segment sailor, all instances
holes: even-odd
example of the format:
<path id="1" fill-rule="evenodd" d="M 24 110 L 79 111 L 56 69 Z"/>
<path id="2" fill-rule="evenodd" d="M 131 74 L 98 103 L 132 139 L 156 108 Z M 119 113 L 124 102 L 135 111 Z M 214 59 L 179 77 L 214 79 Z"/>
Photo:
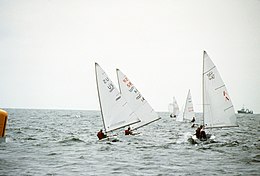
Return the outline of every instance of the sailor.
<path id="1" fill-rule="evenodd" d="M 193 117 L 193 119 L 191 121 L 192 123 L 195 122 L 195 117 Z"/>
<path id="2" fill-rule="evenodd" d="M 100 140 L 107 137 L 108 136 L 104 134 L 101 128 L 100 130 L 97 134 L 97 136 L 99 139 Z"/>
<path id="3" fill-rule="evenodd" d="M 200 130 L 200 139 L 206 139 L 206 134 L 204 128 L 204 126 L 202 126 Z"/>
<path id="4" fill-rule="evenodd" d="M 125 135 L 133 135 L 133 134 L 130 127 L 129 126 L 127 130 L 125 130 Z"/>
<path id="5" fill-rule="evenodd" d="M 200 139 L 200 133 L 202 125 L 200 126 L 196 129 L 196 133 L 195 133 L 197 138 Z"/>

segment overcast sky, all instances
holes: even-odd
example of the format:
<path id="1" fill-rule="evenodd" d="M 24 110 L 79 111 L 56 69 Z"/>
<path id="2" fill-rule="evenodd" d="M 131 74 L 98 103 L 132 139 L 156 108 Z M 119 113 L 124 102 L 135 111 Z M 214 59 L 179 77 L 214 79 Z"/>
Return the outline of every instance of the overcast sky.
<path id="1" fill-rule="evenodd" d="M 195 111 L 202 111 L 202 63 L 203 49 L 207 52 L 217 67 L 228 90 L 235 109 L 239 109 L 244 105 L 260 114 L 260 0 L 254 0 L 116 0 L 36 0 L 0 0 L 0 108 L 39 108 L 99 110 L 94 67 L 96 61 L 103 68 L 116 85 L 116 67 L 125 73 L 156 111 L 167 111 L 173 96 L 175 96 L 180 107 L 184 104 L 189 88 L 191 90 Z"/>

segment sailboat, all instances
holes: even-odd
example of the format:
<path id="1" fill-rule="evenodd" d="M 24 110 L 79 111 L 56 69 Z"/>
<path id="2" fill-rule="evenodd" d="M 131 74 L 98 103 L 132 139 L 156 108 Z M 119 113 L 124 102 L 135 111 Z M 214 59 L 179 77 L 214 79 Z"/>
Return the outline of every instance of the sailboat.
<path id="1" fill-rule="evenodd" d="M 150 105 L 141 94 L 133 84 L 128 78 L 125 74 L 123 74 L 118 68 L 117 71 L 117 75 L 119 87 L 121 93 L 127 101 L 132 110 L 136 113 L 139 118 L 140 118 L 141 121 L 142 122 L 131 125 L 131 129 L 134 130 L 136 130 L 140 128 L 158 120 L 162 117 L 160 117 L 158 115 L 153 109 Z"/>
<path id="2" fill-rule="evenodd" d="M 195 114 L 193 106 L 193 104 L 191 94 L 189 89 L 185 103 L 184 109 L 182 114 L 177 117 L 176 120 L 177 121 L 186 121 L 191 122 L 194 117 L 195 119 Z"/>
<path id="3" fill-rule="evenodd" d="M 101 113 L 101 115 L 105 133 L 110 133 L 118 129 L 140 122 L 140 120 L 138 117 L 129 106 L 129 105 L 125 99 L 120 93 L 118 89 L 116 88 L 111 80 L 102 68 L 96 63 L 95 62 L 95 67 L 96 79 L 98 95 Z M 114 140 L 113 137 L 108 135 L 107 139 L 110 140 Z"/>
<path id="4" fill-rule="evenodd" d="M 234 127 L 238 127 L 237 119 L 234 108 L 229 95 L 226 87 L 216 67 L 206 52 L 207 51 L 204 51 L 203 56 L 203 72 L 202 76 L 203 92 L 203 125 L 207 129 L 215 128 Z M 209 135 L 206 137 L 208 138 L 211 136 Z M 193 136 L 193 139 L 197 138 Z"/>
<path id="5" fill-rule="evenodd" d="M 179 114 L 180 110 L 179 111 L 179 107 L 175 98 L 174 96 L 173 98 L 173 102 L 168 105 L 169 112 L 171 113 L 170 116 L 171 117 L 172 117 L 176 118 Z"/>

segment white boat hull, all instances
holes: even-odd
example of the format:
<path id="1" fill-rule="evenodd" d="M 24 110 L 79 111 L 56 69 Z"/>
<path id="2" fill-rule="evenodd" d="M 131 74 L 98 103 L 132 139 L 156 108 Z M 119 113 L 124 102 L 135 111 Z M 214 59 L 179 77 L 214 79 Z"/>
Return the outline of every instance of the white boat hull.
<path id="1" fill-rule="evenodd" d="M 214 142 L 215 136 L 211 134 L 207 134 L 206 137 L 206 139 L 199 139 L 195 136 L 197 135 L 193 135 L 189 138 L 188 139 L 189 142 L 193 144 L 199 144 L 205 142 Z"/>
<path id="2" fill-rule="evenodd" d="M 115 142 L 119 141 L 118 137 L 116 136 L 108 136 L 108 137 L 98 140 L 98 141 L 102 142 L 107 141 L 111 142 Z"/>

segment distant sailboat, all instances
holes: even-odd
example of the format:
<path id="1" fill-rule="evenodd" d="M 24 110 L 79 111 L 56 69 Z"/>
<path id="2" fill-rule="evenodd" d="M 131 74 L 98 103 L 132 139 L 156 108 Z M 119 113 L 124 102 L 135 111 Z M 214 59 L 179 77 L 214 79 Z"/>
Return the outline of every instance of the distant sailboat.
<path id="1" fill-rule="evenodd" d="M 195 114 L 193 106 L 193 104 L 191 94 L 189 89 L 185 103 L 184 109 L 182 114 L 177 117 L 176 120 L 177 121 L 186 121 L 191 122 L 194 117 L 195 119 Z"/>
<path id="2" fill-rule="evenodd" d="M 141 94 L 136 88 L 133 84 L 127 77 L 126 75 L 122 73 L 118 68 L 117 70 L 117 74 L 119 86 L 120 91 L 123 96 L 129 104 L 130 108 L 137 114 L 138 118 L 140 118 L 141 121 L 142 122 L 131 125 L 131 129 L 134 130 L 135 130 L 151 123 L 160 119 L 160 118 L 150 105 L 144 98 Z"/>
<path id="3" fill-rule="evenodd" d="M 228 93 L 225 85 L 216 67 L 206 52 L 207 51 L 204 51 L 203 58 L 203 72 L 202 76 L 203 90 L 203 125 L 207 128 L 211 128 L 234 127 L 238 127 L 237 120 L 235 113 L 234 108 Z"/>
<path id="4" fill-rule="evenodd" d="M 253 111 L 248 109 L 245 109 L 244 106 L 239 110 L 237 111 L 238 113 L 243 114 L 253 114 Z"/>
<path id="5" fill-rule="evenodd" d="M 129 106 L 127 102 L 114 85 L 113 83 L 101 67 L 96 63 L 95 64 L 95 68 L 97 87 L 100 106 L 101 112 L 102 120 L 104 127 L 105 133 L 111 132 L 118 129 L 140 122 L 140 120 L 137 116 Z"/>
<path id="6" fill-rule="evenodd" d="M 171 113 L 170 116 L 171 117 L 172 117 L 176 118 L 179 114 L 180 110 L 179 111 L 179 107 L 175 98 L 174 96 L 173 98 L 173 102 L 169 104 L 168 108 L 170 113 Z"/>

